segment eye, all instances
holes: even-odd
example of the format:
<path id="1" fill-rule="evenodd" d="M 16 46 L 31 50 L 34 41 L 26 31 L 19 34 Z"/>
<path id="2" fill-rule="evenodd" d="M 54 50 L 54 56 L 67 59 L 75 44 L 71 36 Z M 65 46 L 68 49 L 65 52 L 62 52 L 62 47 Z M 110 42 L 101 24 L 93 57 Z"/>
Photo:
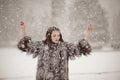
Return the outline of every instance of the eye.
<path id="1" fill-rule="evenodd" d="M 60 35 L 57 35 L 57 37 L 60 37 Z"/>
<path id="2" fill-rule="evenodd" d="M 53 37 L 56 37 L 56 35 L 53 35 Z"/>

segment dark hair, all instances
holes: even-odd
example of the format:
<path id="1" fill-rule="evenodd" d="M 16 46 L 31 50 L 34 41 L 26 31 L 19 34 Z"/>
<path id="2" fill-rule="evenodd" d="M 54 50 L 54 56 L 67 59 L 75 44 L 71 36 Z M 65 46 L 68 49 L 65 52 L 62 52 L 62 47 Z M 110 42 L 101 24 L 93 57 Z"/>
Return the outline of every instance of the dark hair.
<path id="1" fill-rule="evenodd" d="M 52 27 L 51 27 L 47 30 L 46 34 L 46 38 L 43 42 L 46 44 L 53 43 L 51 37 L 52 32 L 55 31 L 59 31 L 60 33 L 60 40 L 58 41 L 63 42 L 64 41 L 62 37 L 62 35 L 59 28 L 58 28 L 54 26 Z"/>

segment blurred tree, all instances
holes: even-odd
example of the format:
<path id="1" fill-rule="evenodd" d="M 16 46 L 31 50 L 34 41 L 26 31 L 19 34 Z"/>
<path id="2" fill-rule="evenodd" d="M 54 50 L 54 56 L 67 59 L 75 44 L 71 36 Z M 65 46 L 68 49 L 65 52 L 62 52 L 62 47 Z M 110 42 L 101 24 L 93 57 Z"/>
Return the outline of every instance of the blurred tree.
<path id="1" fill-rule="evenodd" d="M 72 22 L 68 25 L 71 26 L 71 31 L 72 35 L 76 35 L 76 37 L 80 38 L 82 35 L 82 37 L 85 36 L 85 32 L 84 32 L 89 24 L 92 24 L 93 28 L 93 31 L 91 41 L 98 44 L 99 42 L 99 46 L 101 46 L 106 44 L 110 41 L 107 40 L 109 40 L 109 36 L 108 27 L 109 27 L 108 22 L 106 17 L 106 13 L 104 9 L 101 6 L 98 1 L 99 0 L 75 0 L 74 3 L 75 4 L 68 9 L 71 11 L 70 15 L 72 16 L 69 16 L 69 20 Z M 71 39 L 75 39 L 76 38 L 72 38 L 75 36 L 71 37 Z M 80 34 L 77 33 L 79 32 Z"/>
<path id="2" fill-rule="evenodd" d="M 0 43 L 1 41 L 0 46 L 9 46 L 11 44 L 16 44 L 14 43 L 18 38 L 17 34 L 18 35 L 19 35 L 18 30 L 19 32 L 18 25 L 18 21 L 20 18 L 21 9 L 19 3 L 20 5 L 20 1 L 14 0 L 13 1 L 9 0 L 0 0 L 0 25 L 1 23 L 0 28 L 0 32 L 1 30 L 0 35 Z"/>
<path id="3" fill-rule="evenodd" d="M 115 49 L 120 49 L 120 35 L 119 37 L 120 31 L 120 26 L 119 28 L 120 24 L 120 11 L 117 13 L 116 14 L 114 17 L 112 27 L 112 33 L 111 31 L 113 38 L 111 42 L 112 47 Z"/>

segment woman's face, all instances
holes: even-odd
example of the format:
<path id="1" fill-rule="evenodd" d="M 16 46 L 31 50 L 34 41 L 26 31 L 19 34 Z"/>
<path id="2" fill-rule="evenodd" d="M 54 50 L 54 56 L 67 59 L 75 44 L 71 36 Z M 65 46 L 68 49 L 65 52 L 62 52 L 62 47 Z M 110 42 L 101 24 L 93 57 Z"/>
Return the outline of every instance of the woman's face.
<path id="1" fill-rule="evenodd" d="M 54 43 L 58 43 L 60 39 L 60 32 L 58 31 L 52 31 L 51 38 L 52 42 Z"/>

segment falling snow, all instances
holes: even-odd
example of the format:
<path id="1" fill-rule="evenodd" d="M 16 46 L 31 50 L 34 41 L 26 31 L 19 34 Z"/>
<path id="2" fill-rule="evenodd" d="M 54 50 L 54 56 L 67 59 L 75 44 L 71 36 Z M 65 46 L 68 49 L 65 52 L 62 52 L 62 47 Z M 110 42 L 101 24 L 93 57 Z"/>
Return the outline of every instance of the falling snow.
<path id="1" fill-rule="evenodd" d="M 40 40 L 45 39 L 45 34 L 47 29 L 52 26 L 56 26 L 60 28 L 63 35 L 64 40 L 71 42 L 75 42 L 85 37 L 86 30 L 88 25 L 91 24 L 92 24 L 93 28 L 93 31 L 90 40 L 91 45 L 95 48 L 101 48 L 104 46 L 109 45 L 109 47 L 113 47 L 113 48 L 117 49 L 120 47 L 118 43 L 117 45 L 117 42 L 120 43 L 120 37 L 117 37 L 116 34 L 119 34 L 119 27 L 118 29 L 119 21 L 119 15 L 120 13 L 117 14 L 113 23 L 114 23 L 115 28 L 113 29 L 109 27 L 108 19 L 106 16 L 107 13 L 106 12 L 101 6 L 98 1 L 99 0 L 74 0 L 76 1 L 71 0 L 57 1 L 59 0 L 43 1 L 42 0 L 43 4 L 39 0 L 35 2 L 32 0 L 30 2 L 21 0 L 12 0 L 14 1 L 6 0 L 0 0 L 0 24 L 1 22 L 0 29 L 0 39 L 1 43 L 0 45 L 1 47 L 7 44 L 7 45 L 11 46 L 11 43 L 15 42 L 14 43 L 16 44 L 12 44 L 15 46 L 18 41 L 21 37 L 21 31 L 19 26 L 19 22 L 22 20 L 25 22 L 27 35 L 30 35 L 33 39 L 34 40 Z M 113 30 L 112 32 L 111 34 L 111 30 Z"/>
<path id="2" fill-rule="evenodd" d="M 97 52 L 93 51 L 91 56 L 83 57 L 83 56 L 75 61 L 71 61 L 69 62 L 70 72 L 70 80 L 120 80 L 120 62 L 119 64 L 120 58 L 120 51 L 112 51 L 120 49 L 120 26 L 119 28 L 120 22 L 120 12 L 119 1 L 117 0 L 63 0 L 35 0 L 37 1 L 31 0 L 0 0 L 0 53 L 1 51 L 0 58 L 0 79 L 11 80 L 33 80 L 35 79 L 37 60 L 34 60 L 30 57 L 26 57 L 26 55 L 21 53 L 17 48 L 16 50 L 16 46 L 16 45 L 21 38 L 22 37 L 21 32 L 22 34 L 19 24 L 21 20 L 25 22 L 27 35 L 31 36 L 33 41 L 40 41 L 45 39 L 45 34 L 48 27 L 55 26 L 60 28 L 62 34 L 65 41 L 72 42 L 77 42 L 85 37 L 87 26 L 91 23 L 93 27 L 93 31 L 90 38 L 89 42 L 94 50 L 100 50 Z M 104 1 L 108 2 L 109 5 L 108 9 L 111 8 L 110 11 L 112 12 L 107 12 L 101 5 L 98 1 Z M 111 2 L 118 1 L 118 8 L 115 8 L 116 4 L 115 4 Z M 4 47 L 9 47 L 7 46 L 11 47 L 15 47 L 15 48 L 1 48 Z M 50 49 L 46 46 L 45 47 L 45 51 L 46 50 Z M 90 65 L 94 65 L 95 66 L 90 66 Z M 103 6 L 106 6 L 107 2 L 106 4 Z M 111 6 L 113 4 L 115 6 Z M 113 14 L 110 13 L 115 13 Z M 17 64 L 17 69 L 16 67 Z"/>

